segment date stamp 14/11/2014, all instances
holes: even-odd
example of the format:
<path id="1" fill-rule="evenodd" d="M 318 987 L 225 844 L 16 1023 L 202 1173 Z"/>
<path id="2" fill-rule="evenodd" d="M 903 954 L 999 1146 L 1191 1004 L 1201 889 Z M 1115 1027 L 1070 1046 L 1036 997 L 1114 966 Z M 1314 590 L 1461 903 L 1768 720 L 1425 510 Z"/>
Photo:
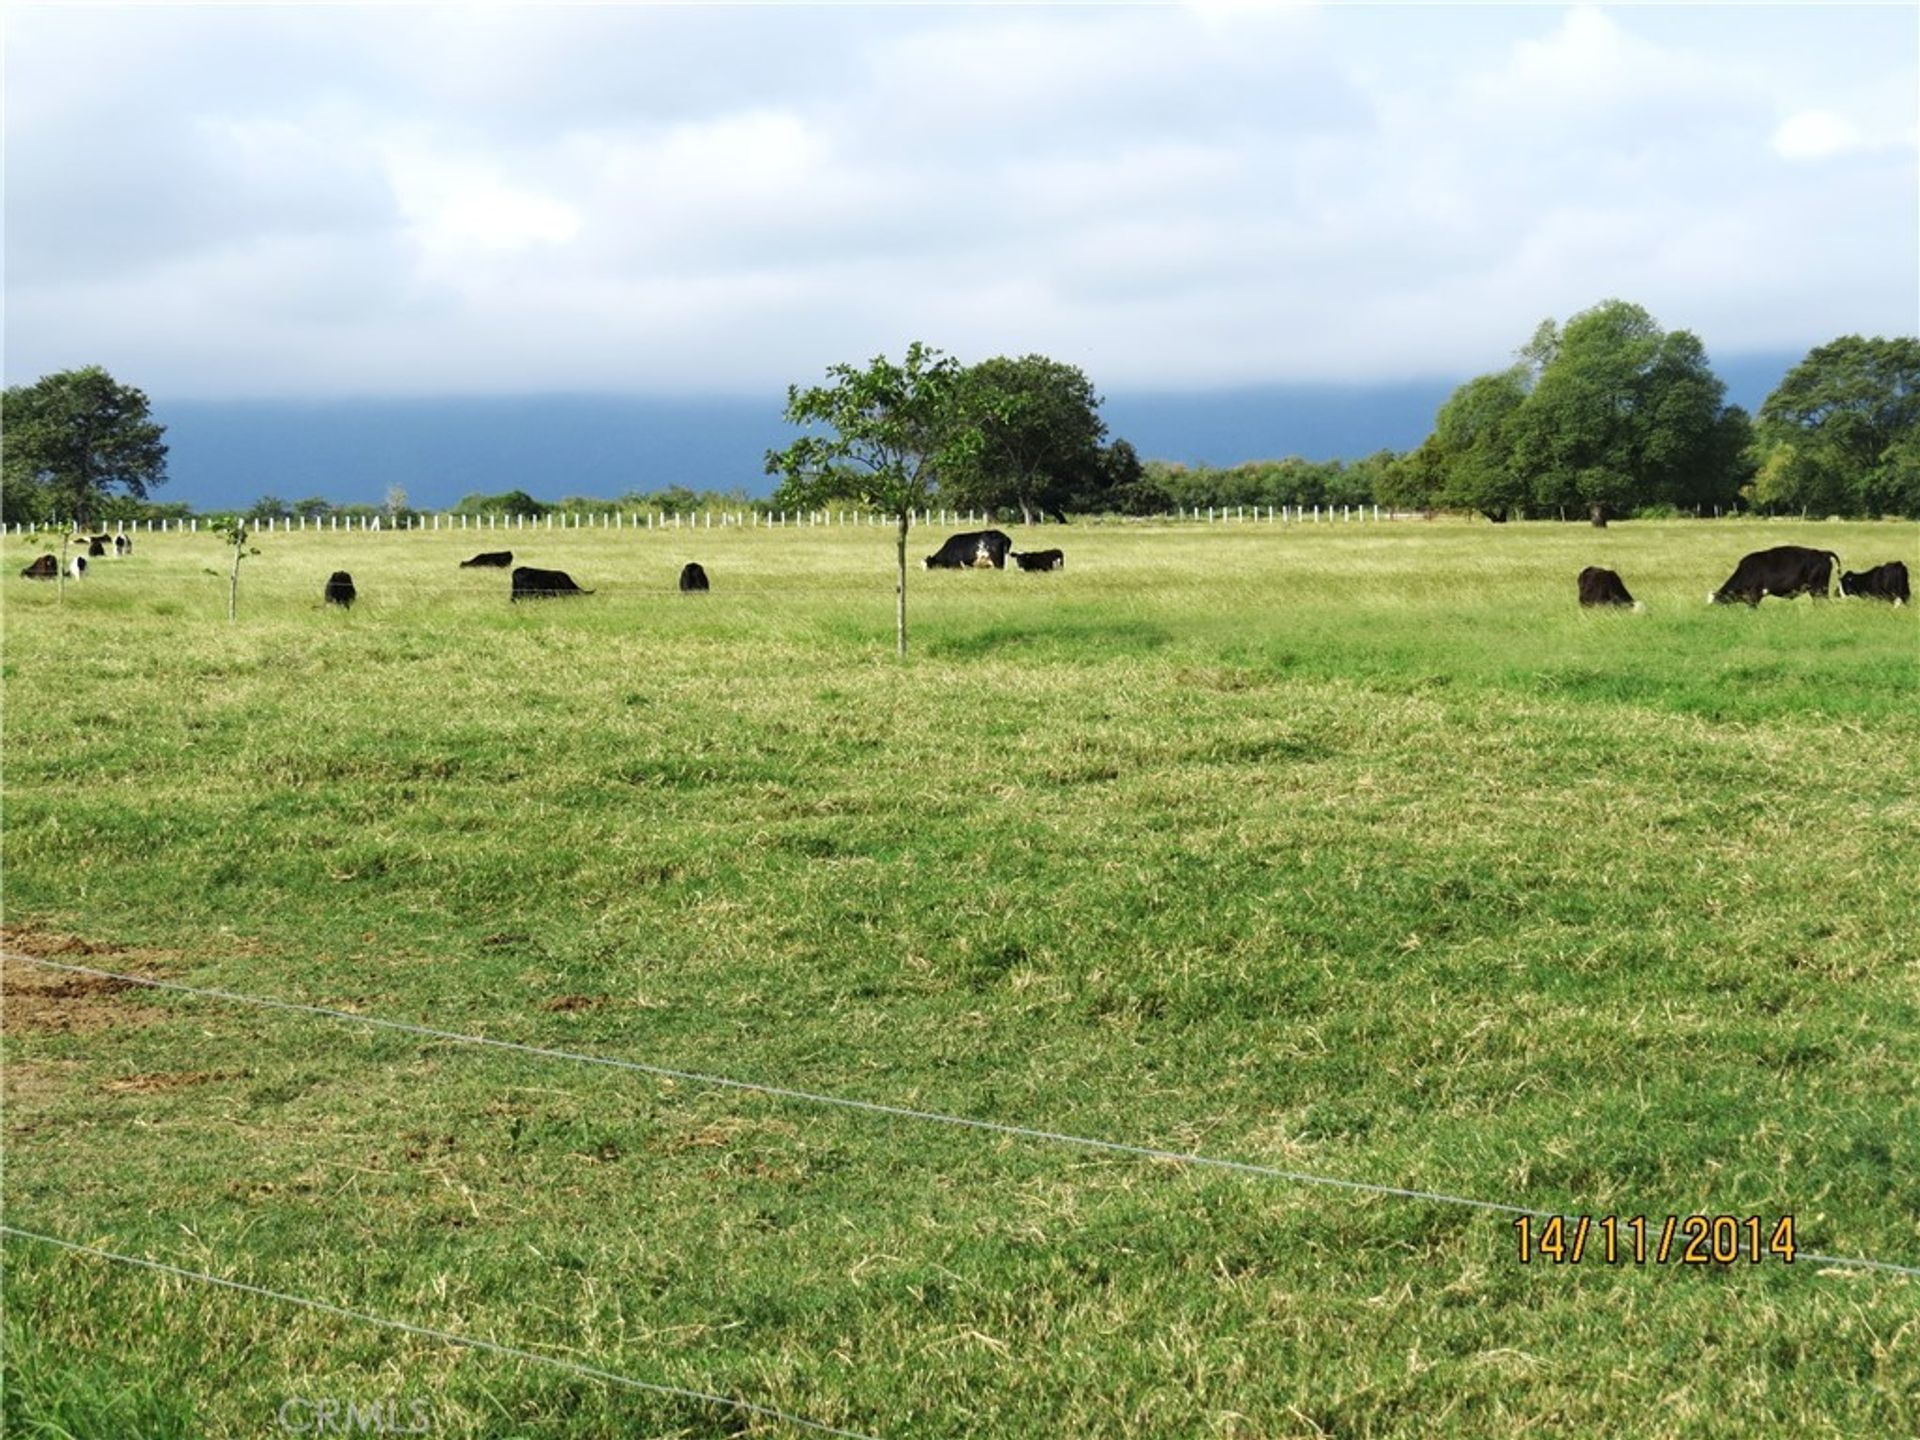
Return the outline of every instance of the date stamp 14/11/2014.
<path id="1" fill-rule="evenodd" d="M 1584 1262 L 1636 1265 L 1731 1265 L 1743 1261 L 1756 1264 L 1769 1259 L 1792 1263 L 1797 1247 L 1794 1216 L 1676 1215 L 1659 1216 L 1522 1216 L 1514 1222 L 1520 1264 L 1577 1264 Z"/>

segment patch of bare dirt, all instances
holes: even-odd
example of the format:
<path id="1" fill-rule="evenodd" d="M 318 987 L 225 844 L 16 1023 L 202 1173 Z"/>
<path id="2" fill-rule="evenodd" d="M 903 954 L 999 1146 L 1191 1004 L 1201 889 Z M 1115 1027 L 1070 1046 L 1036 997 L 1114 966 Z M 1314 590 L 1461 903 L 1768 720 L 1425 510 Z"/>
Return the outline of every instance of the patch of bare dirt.
<path id="1" fill-rule="evenodd" d="M 119 998 L 124 991 L 142 988 L 125 981 L 46 968 L 32 964 L 27 956 L 61 960 L 73 964 L 92 962 L 100 968 L 152 970 L 152 953 L 125 949 L 66 933 L 29 926 L 12 925 L 0 928 L 0 949 L 4 949 L 4 962 L 0 969 L 0 1025 L 12 1033 L 31 1030 L 79 1034 L 111 1027 L 148 1024 L 166 1014 L 160 1008 Z"/>
<path id="2" fill-rule="evenodd" d="M 551 1012 L 574 1012 L 596 1008 L 610 1003 L 612 997 L 604 995 L 594 996 L 573 994 L 560 996 L 544 1002 L 542 1009 Z"/>

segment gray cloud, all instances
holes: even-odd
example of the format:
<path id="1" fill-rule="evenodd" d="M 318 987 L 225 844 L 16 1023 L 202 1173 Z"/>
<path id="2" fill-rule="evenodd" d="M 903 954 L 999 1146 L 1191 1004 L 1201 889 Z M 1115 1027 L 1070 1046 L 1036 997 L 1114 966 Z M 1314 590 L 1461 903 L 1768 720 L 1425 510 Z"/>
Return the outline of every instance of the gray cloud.
<path id="1" fill-rule="evenodd" d="M 97 360 L 158 394 L 772 388 L 922 337 L 962 356 L 1040 350 L 1083 365 L 1107 388 L 1463 374 L 1501 364 L 1537 322 L 1620 294 L 1723 351 L 1800 348 L 1849 331 L 1910 332 L 1920 301 L 1915 193 L 1916 16 L 1901 10 L 1772 11 L 727 8 L 478 7 L 470 8 L 34 9 L 11 21 L 7 73 L 7 379 Z"/>

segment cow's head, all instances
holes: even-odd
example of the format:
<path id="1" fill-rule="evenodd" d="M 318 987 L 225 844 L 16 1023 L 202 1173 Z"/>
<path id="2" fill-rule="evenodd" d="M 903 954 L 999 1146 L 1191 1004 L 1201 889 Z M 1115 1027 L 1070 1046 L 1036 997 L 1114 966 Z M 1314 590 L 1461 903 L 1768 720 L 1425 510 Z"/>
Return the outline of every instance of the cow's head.
<path id="1" fill-rule="evenodd" d="M 1843 572 L 1840 578 L 1840 592 L 1843 597 L 1852 597 L 1864 594 L 1866 589 L 1865 582 L 1865 576 L 1851 572 Z"/>

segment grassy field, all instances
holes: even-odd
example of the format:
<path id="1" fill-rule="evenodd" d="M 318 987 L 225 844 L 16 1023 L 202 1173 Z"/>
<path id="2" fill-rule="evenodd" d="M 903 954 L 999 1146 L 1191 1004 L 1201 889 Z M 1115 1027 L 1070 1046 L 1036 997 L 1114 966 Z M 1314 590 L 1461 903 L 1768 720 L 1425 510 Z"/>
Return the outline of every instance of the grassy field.
<path id="1" fill-rule="evenodd" d="M 879 530 L 542 533 L 505 543 L 599 591 L 582 600 L 509 606 L 505 574 L 456 569 L 485 536 L 265 536 L 229 626 L 219 540 L 156 535 L 65 594 L 16 575 L 36 550 L 5 540 L 6 950 L 566 1050 L 1509 1205 L 1599 1215 L 1794 1215 L 1803 1251 L 1920 1266 L 1920 632 L 1915 612 L 1856 603 L 1703 604 L 1745 550 L 1792 542 L 1920 566 L 1914 525 L 1688 523 L 1588 526 L 1073 527 L 1027 538 L 1068 552 L 1060 574 L 913 573 L 913 658 L 894 662 L 888 538 Z M 4 1214 L 9 1225 L 880 1436 L 1920 1435 L 1920 1279 L 1830 1264 L 1519 1264 L 1510 1216 L 877 1116 L 84 979 L 6 960 Z M 782 1422 L 605 1383 L 15 1239 L 5 1245 L 5 1432 L 10 1436 L 265 1436 L 312 1424 L 317 1402 L 389 1404 L 443 1436 L 785 1435 Z M 1581 613 L 1573 575 L 1588 562 L 1619 569 L 1648 614 Z M 350 614 L 317 603 L 336 567 L 362 592 Z M 712 595 L 672 593 L 684 560 L 706 564 Z"/>

